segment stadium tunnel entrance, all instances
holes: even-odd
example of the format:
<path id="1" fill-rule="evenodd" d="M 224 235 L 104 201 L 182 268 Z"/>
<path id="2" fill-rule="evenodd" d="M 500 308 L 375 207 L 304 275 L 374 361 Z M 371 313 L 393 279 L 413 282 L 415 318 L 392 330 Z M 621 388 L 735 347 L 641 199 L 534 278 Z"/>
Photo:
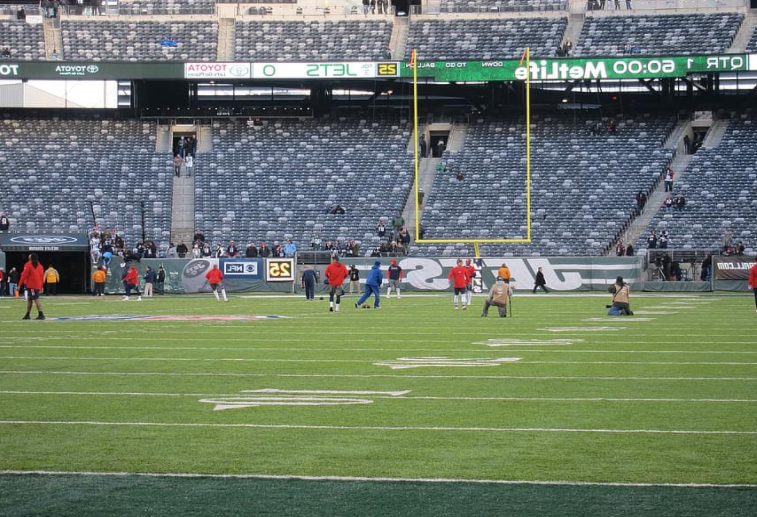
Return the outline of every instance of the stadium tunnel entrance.
<path id="1" fill-rule="evenodd" d="M 14 267 L 20 272 L 26 263 L 30 253 L 37 253 L 45 270 L 52 265 L 59 273 L 60 281 L 57 287 L 57 294 L 83 294 L 88 291 L 91 268 L 86 234 L 3 234 L 0 239 L 0 245 L 5 253 L 6 271 Z"/>

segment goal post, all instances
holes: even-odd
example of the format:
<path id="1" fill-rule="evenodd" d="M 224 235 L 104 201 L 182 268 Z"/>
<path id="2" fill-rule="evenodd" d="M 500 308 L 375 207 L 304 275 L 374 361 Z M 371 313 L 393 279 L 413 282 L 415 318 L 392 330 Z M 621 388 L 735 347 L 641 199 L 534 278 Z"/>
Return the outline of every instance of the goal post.
<path id="1" fill-rule="evenodd" d="M 531 243 L 531 182 L 530 178 L 531 164 L 531 129 L 530 72 L 526 73 L 525 84 L 525 164 L 526 168 L 525 181 L 526 205 L 526 238 L 504 238 L 492 239 L 468 238 L 420 239 L 420 233 L 421 213 L 419 199 L 419 159 L 418 108 L 417 71 L 416 61 L 418 57 L 415 48 L 411 53 L 410 65 L 413 75 L 413 123 L 414 149 L 415 153 L 414 160 L 414 185 L 415 221 L 415 241 L 420 244 L 436 244 L 473 243 L 476 257 L 479 257 L 479 244 L 522 243 Z M 530 48 L 526 47 L 521 57 L 520 65 L 525 64 L 526 71 L 530 71 Z"/>

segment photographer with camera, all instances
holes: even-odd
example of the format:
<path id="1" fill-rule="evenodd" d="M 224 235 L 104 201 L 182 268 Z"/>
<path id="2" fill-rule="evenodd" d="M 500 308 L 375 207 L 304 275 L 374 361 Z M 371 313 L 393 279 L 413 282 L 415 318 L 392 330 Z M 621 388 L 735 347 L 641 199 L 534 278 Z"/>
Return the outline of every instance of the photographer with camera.
<path id="1" fill-rule="evenodd" d="M 608 288 L 608 292 L 613 295 L 612 305 L 608 305 L 605 307 L 609 309 L 608 315 L 613 316 L 626 316 L 633 315 L 633 313 L 630 309 L 630 289 L 628 284 L 624 283 L 622 276 L 618 276 L 616 279 L 615 284 Z"/>

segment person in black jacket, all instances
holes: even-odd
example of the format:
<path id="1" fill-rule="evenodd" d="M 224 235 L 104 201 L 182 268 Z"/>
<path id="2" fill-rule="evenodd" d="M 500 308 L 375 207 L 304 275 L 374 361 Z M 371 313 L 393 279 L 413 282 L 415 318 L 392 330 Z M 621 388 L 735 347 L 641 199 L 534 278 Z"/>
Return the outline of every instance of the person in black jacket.
<path id="1" fill-rule="evenodd" d="M 539 267 L 535 278 L 535 285 L 533 289 L 532 293 L 536 293 L 537 288 L 541 288 L 545 293 L 549 293 L 549 291 L 546 287 L 546 282 L 542 271 L 542 267 Z"/>
<path id="2" fill-rule="evenodd" d="M 161 265 L 158 269 L 156 280 L 156 292 L 161 295 L 164 295 L 165 289 L 165 270 Z"/>

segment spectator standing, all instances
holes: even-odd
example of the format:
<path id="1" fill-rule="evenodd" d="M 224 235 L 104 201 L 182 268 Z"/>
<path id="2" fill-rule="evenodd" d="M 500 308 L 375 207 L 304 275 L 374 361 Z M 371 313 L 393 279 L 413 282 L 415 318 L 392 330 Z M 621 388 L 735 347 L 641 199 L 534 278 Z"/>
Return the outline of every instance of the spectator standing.
<path id="1" fill-rule="evenodd" d="M 639 190 L 636 196 L 637 206 L 637 211 L 639 215 L 642 213 L 644 208 L 647 201 L 647 197 L 646 193 L 641 190 Z"/>
<path id="2" fill-rule="evenodd" d="M 402 269 L 398 264 L 396 259 L 391 259 L 390 265 L 387 271 L 388 286 L 387 289 L 387 299 L 391 298 L 391 292 L 393 287 L 397 293 L 397 298 L 401 298 L 401 280 L 403 277 L 404 273 Z"/>
<path id="3" fill-rule="evenodd" d="M 626 250 L 622 240 L 619 240 L 616 246 L 616 256 L 620 257 L 625 256 Z"/>
<path id="4" fill-rule="evenodd" d="M 187 173 L 187 177 L 191 177 L 192 176 L 193 166 L 193 157 L 191 154 L 187 154 L 187 155 L 184 160 L 184 163 L 185 169 Z"/>
<path id="5" fill-rule="evenodd" d="M 681 194 L 680 194 L 676 197 L 675 202 L 675 208 L 679 211 L 683 210 L 685 208 L 686 202 L 685 197 Z"/>
<path id="6" fill-rule="evenodd" d="M 176 177 L 180 177 L 180 173 L 182 164 L 183 164 L 183 160 L 181 156 L 177 153 L 174 157 L 173 159 L 174 175 Z"/>
<path id="7" fill-rule="evenodd" d="M 401 228 L 405 225 L 405 221 L 401 214 L 401 212 L 398 212 L 396 216 L 392 219 L 392 227 L 395 234 L 397 234 Z"/>
<path id="8" fill-rule="evenodd" d="M 254 244 L 251 242 L 248 246 L 245 251 L 245 257 L 248 258 L 256 258 L 258 255 L 258 251 Z"/>
<path id="9" fill-rule="evenodd" d="M 145 290 L 144 288 L 145 297 L 153 297 L 153 288 L 157 278 L 155 271 L 149 266 L 146 268 L 146 272 L 143 278 L 145 282 Z"/>
<path id="10" fill-rule="evenodd" d="M 690 154 L 691 146 L 691 142 L 690 138 L 687 133 L 687 135 L 685 135 L 683 139 L 684 149 L 685 154 Z"/>
<path id="11" fill-rule="evenodd" d="M 302 277 L 301 281 L 301 285 L 305 292 L 306 300 L 314 300 L 315 289 L 316 281 L 316 275 L 314 271 L 311 266 L 305 266 Z"/>
<path id="12" fill-rule="evenodd" d="M 667 213 L 672 213 L 675 202 L 673 198 L 672 199 L 672 194 L 668 193 L 664 201 L 662 206 L 665 208 Z"/>
<path id="13" fill-rule="evenodd" d="M 185 258 L 185 257 L 189 250 L 182 240 L 176 248 L 176 252 L 179 258 Z"/>
<path id="14" fill-rule="evenodd" d="M 721 241 L 721 250 L 724 251 L 728 249 L 733 247 L 733 239 L 730 231 L 725 231 L 724 235 Z"/>
<path id="15" fill-rule="evenodd" d="M 6 232 L 9 230 L 10 226 L 10 222 L 8 217 L 7 216 L 6 212 L 2 212 L 2 214 L 0 214 L 0 232 Z"/>
<path id="16" fill-rule="evenodd" d="M 656 234 L 654 230 L 652 230 L 649 235 L 647 239 L 647 248 L 650 249 L 655 249 L 657 246 L 657 238 Z"/>
<path id="17" fill-rule="evenodd" d="M 57 288 L 60 278 L 58 271 L 51 265 L 44 271 L 44 295 L 57 295 Z"/>
<path id="18" fill-rule="evenodd" d="M 95 269 L 92 275 L 93 284 L 94 288 L 93 292 L 93 296 L 104 296 L 104 290 L 107 277 L 106 271 L 104 267 L 99 267 Z"/>
<path id="19" fill-rule="evenodd" d="M 19 280 L 19 286 L 25 288 L 27 292 L 25 296 L 27 303 L 27 310 L 23 320 L 29 320 L 32 304 L 36 306 L 38 313 L 37 320 L 44 320 L 45 318 L 39 298 L 43 283 L 44 271 L 36 253 L 32 253 L 24 267 Z"/>
<path id="20" fill-rule="evenodd" d="M 8 293 L 10 297 L 15 297 L 17 288 L 19 283 L 20 274 L 16 268 L 12 267 L 8 272 Z"/>
<path id="21" fill-rule="evenodd" d="M 385 235 L 386 231 L 386 226 L 385 222 L 381 219 L 380 219 L 376 227 L 377 236 L 381 239 L 383 239 Z"/>
<path id="22" fill-rule="evenodd" d="M 367 16 L 369 10 L 370 4 L 370 0 L 362 0 L 362 3 L 364 16 L 368 17 Z"/>
<path id="23" fill-rule="evenodd" d="M 271 252 L 270 248 L 268 248 L 265 241 L 261 241 L 261 243 L 258 249 L 258 253 L 259 257 L 265 258 L 269 257 Z"/>
<path id="24" fill-rule="evenodd" d="M 156 279 L 156 290 L 159 295 L 164 295 L 165 291 L 165 281 L 166 277 L 164 268 L 161 266 L 159 266 Z"/>
<path id="25" fill-rule="evenodd" d="M 356 266 L 352 264 L 349 269 L 350 277 L 350 283 L 349 294 L 353 294 L 353 292 L 359 293 L 360 287 L 359 280 L 360 282 L 360 273 Z"/>
<path id="26" fill-rule="evenodd" d="M 668 164 L 663 170 L 664 185 L 665 187 L 665 192 L 673 192 L 673 183 L 674 173 Z"/>
<path id="27" fill-rule="evenodd" d="M 230 241 L 226 249 L 226 256 L 230 258 L 234 258 L 236 257 L 238 253 L 238 249 L 235 244 L 233 240 L 231 241 Z"/>
<path id="28" fill-rule="evenodd" d="M 296 245 L 291 239 L 287 239 L 285 245 L 283 249 L 285 257 L 294 257 L 297 251 L 297 249 Z"/>
<path id="29" fill-rule="evenodd" d="M 635 255 L 635 251 L 633 245 L 631 244 L 629 244 L 626 249 L 626 256 L 629 257 L 633 256 Z"/>
<path id="30" fill-rule="evenodd" d="M 427 154 L 427 144 L 425 139 L 425 135 L 422 134 L 419 138 L 419 142 L 420 158 L 425 158 Z"/>

